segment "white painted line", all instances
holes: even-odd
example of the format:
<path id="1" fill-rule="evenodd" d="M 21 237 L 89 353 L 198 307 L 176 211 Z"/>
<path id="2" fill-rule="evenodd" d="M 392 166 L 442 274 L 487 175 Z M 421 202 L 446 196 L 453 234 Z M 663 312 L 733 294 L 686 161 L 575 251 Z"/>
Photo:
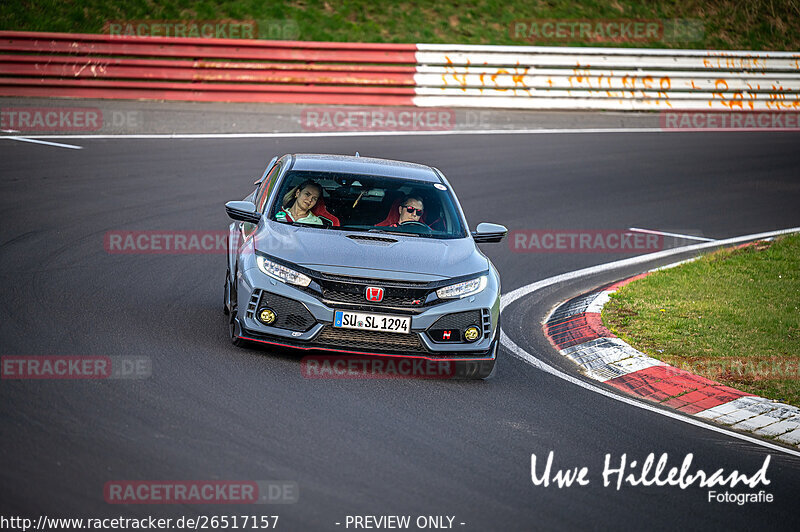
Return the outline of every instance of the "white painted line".
<path id="1" fill-rule="evenodd" d="M 0 136 L 0 138 L 24 142 L 46 145 L 57 147 L 72 149 L 84 149 L 80 146 L 73 145 L 58 143 L 39 140 L 35 140 L 31 138 L 11 136 Z"/>
<path id="2" fill-rule="evenodd" d="M 780 235 L 800 232 L 800 226 L 788 229 L 730 238 L 712 242 L 695 244 L 674 248 L 637 256 L 562 274 L 524 286 L 502 296 L 501 301 L 501 309 L 517 299 L 540 289 L 560 282 L 567 281 L 593 274 L 604 272 L 629 266 L 633 266 L 662 258 L 666 258 L 674 255 L 745 242 Z"/>
<path id="3" fill-rule="evenodd" d="M 225 139 L 252 138 L 297 138 L 383 136 L 428 136 L 435 135 L 439 136 L 460 135 L 531 134 L 584 133 L 607 133 L 662 132 L 662 128 L 595 128 L 593 129 L 536 129 L 510 130 L 479 130 L 415 131 L 347 131 L 325 132 L 284 132 L 262 133 L 217 133 L 153 134 L 130 134 L 64 135 L 38 135 L 34 137 L 42 139 L 48 138 L 59 139 L 70 138 L 93 139 Z"/>
<path id="4" fill-rule="evenodd" d="M 715 239 L 694 236 L 692 235 L 680 234 L 668 232 L 638 228 L 631 227 L 627 230 L 637 232 L 660 235 L 665 236 L 670 236 L 701 241 L 713 242 Z"/>
<path id="5" fill-rule="evenodd" d="M 501 343 L 515 356 L 534 367 L 583 388 L 635 407 L 643 409 L 692 425 L 723 434 L 800 458 L 800 451 L 786 448 L 763 440 L 716 426 L 675 411 L 666 410 L 614 392 L 598 387 L 591 383 L 565 373 L 540 360 L 521 348 L 506 335 L 505 331 L 501 329 Z M 501 312 L 518 299 L 549 286 L 587 276 L 620 268 L 639 264 L 683 253 L 697 251 L 714 247 L 740 243 L 785 234 L 800 232 L 800 226 L 790 229 L 747 235 L 715 241 L 690 245 L 624 259 L 557 275 L 516 289 L 501 297 Z"/>
<path id="6" fill-rule="evenodd" d="M 126 134 L 70 135 L 37 135 L 29 138 L 48 139 L 199 139 L 277 138 L 354 137 L 373 136 L 377 137 L 396 136 L 440 136 L 463 135 L 500 135 L 504 134 L 513 135 L 536 134 L 589 134 L 612 133 L 685 133 L 716 132 L 711 130 L 686 129 L 682 130 L 665 130 L 659 127 L 643 127 L 641 128 L 596 128 L 572 129 L 568 128 L 542 129 L 464 130 L 434 131 L 353 131 L 331 132 L 285 132 L 263 133 L 217 133 L 153 134 Z M 765 132 L 780 133 L 786 131 L 758 130 Z"/>

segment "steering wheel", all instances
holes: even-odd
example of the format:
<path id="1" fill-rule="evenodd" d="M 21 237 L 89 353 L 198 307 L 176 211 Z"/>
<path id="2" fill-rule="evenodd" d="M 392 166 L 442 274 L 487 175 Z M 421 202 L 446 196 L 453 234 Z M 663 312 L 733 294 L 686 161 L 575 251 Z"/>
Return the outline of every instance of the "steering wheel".
<path id="1" fill-rule="evenodd" d="M 409 226 L 420 226 L 425 229 L 423 229 L 422 233 L 430 233 L 433 231 L 429 226 L 422 222 L 410 220 L 400 223 L 398 227 Z"/>

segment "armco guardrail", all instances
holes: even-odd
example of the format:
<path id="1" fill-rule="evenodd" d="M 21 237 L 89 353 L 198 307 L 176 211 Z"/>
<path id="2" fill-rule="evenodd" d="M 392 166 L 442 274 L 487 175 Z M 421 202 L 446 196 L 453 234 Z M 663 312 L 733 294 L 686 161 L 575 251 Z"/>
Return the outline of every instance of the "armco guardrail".
<path id="1" fill-rule="evenodd" d="M 122 36 L 18 32 L 0 32 L 0 96 L 46 96 L 248 102 L 264 102 L 551 109 L 800 111 L 800 52 L 767 52 L 501 46 L 377 44 Z"/>
<path id="2" fill-rule="evenodd" d="M 376 105 L 411 105 L 414 94 L 415 46 L 402 44 L 373 44 L 155 37 L 138 37 L 80 34 L 14 32 L 0 31 L 0 96 L 22 96 L 145 99 L 200 101 L 314 103 Z"/>
<path id="3" fill-rule="evenodd" d="M 449 45 L 421 45 L 417 46 L 416 105 L 543 109 L 695 110 L 800 110 L 800 53 L 609 48 L 523 47 Z"/>

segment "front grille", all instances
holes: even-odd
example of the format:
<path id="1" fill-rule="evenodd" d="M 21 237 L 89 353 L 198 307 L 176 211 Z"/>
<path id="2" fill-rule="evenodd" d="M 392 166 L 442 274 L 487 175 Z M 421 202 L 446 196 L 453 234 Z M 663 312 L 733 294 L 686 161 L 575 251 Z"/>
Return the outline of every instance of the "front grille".
<path id="1" fill-rule="evenodd" d="M 276 321 L 271 325 L 278 328 L 304 332 L 310 329 L 317 322 L 308 310 L 301 302 L 264 291 L 261 296 L 258 308 L 269 307 L 276 313 L 277 317 Z"/>
<path id="2" fill-rule="evenodd" d="M 409 353 L 420 353 L 425 351 L 417 333 L 406 334 L 390 333 L 337 328 L 326 326 L 313 342 L 324 345 L 353 348 L 374 351 L 387 351 Z"/>
<path id="3" fill-rule="evenodd" d="M 318 273 L 314 276 L 321 282 L 328 281 L 333 281 L 351 284 L 357 284 L 365 286 L 387 286 L 405 288 L 418 288 L 423 289 L 429 287 L 430 283 L 419 281 L 385 280 L 378 280 L 370 278 L 365 278 L 325 273 Z"/>
<path id="4" fill-rule="evenodd" d="M 423 306 L 430 290 L 423 288 L 396 286 L 388 285 L 382 282 L 376 282 L 352 283 L 319 279 L 319 283 L 322 290 L 323 298 L 329 301 L 351 304 L 375 306 L 400 307 L 414 308 Z M 384 296 L 382 302 L 371 302 L 366 300 L 366 290 L 368 286 L 384 287 Z"/>

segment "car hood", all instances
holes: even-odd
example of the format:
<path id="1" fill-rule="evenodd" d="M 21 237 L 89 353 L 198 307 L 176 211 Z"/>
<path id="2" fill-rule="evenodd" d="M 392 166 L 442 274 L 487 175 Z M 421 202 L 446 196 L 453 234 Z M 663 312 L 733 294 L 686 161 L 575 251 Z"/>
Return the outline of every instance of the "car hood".
<path id="1" fill-rule="evenodd" d="M 488 260 L 477 248 L 472 238 L 450 239 L 446 240 L 421 237 L 318 229 L 271 222 L 260 225 L 255 237 L 256 250 L 307 268 L 328 273 L 376 278 L 425 281 L 429 282 L 478 273 L 487 270 L 489 266 Z"/>

